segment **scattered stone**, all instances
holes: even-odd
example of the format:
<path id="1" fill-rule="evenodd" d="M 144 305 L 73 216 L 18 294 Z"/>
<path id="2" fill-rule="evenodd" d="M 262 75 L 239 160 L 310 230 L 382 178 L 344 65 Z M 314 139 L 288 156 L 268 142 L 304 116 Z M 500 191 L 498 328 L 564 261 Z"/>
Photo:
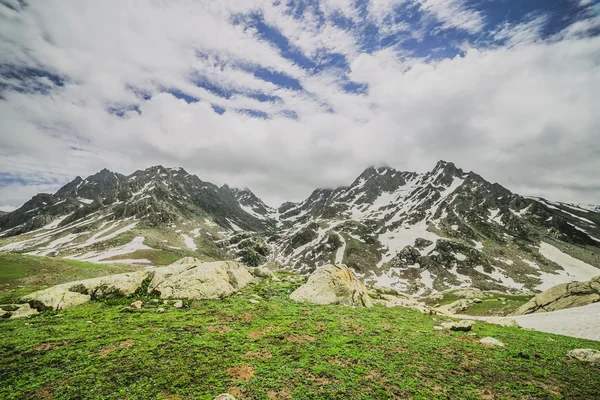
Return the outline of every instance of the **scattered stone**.
<path id="1" fill-rule="evenodd" d="M 178 300 L 173 303 L 173 307 L 180 309 L 183 308 L 183 302 L 182 300 Z"/>
<path id="2" fill-rule="evenodd" d="M 502 326 L 507 327 L 520 327 L 520 326 L 517 321 L 511 318 L 491 317 L 490 318 L 486 318 L 484 321 L 488 323 Z"/>
<path id="3" fill-rule="evenodd" d="M 497 346 L 499 347 L 503 347 L 505 346 L 504 343 L 503 343 L 496 339 L 492 337 L 485 337 L 480 340 L 480 344 L 481 343 L 486 346 L 493 347 Z"/>
<path id="4" fill-rule="evenodd" d="M 439 326 L 434 326 L 433 329 L 436 330 L 442 330 L 446 329 L 442 326 L 441 326 L 437 325 Z"/>
<path id="5" fill-rule="evenodd" d="M 497 300 L 502 302 L 506 302 L 507 299 L 503 297 L 499 297 Z"/>
<path id="6" fill-rule="evenodd" d="M 263 299 L 262 297 L 256 294 L 251 294 L 250 296 L 256 299 Z"/>
<path id="7" fill-rule="evenodd" d="M 368 307 L 372 307 L 372 302 L 367 292 L 366 286 L 343 264 L 333 265 L 329 264 L 318 268 L 310 275 L 307 282 L 295 290 L 290 296 L 291 300 L 302 302 L 308 302 L 318 304 L 339 304 L 353 306 Z"/>
<path id="8" fill-rule="evenodd" d="M 472 299 L 473 303 L 482 303 L 482 300 L 479 298 L 474 298 Z"/>
<path id="9" fill-rule="evenodd" d="M 270 279 L 275 282 L 279 282 L 282 280 L 276 276 L 274 276 Z"/>
<path id="10" fill-rule="evenodd" d="M 87 321 L 86 322 L 86 323 L 91 324 L 93 324 L 93 322 L 89 320 Z"/>
<path id="11" fill-rule="evenodd" d="M 459 313 L 468 309 L 473 303 L 473 301 L 468 299 L 461 299 L 463 300 L 458 300 L 449 304 L 438 307 L 434 310 L 442 314 L 454 314 Z"/>
<path id="12" fill-rule="evenodd" d="M 10 313 L 10 317 L 11 319 L 20 318 L 24 318 L 39 314 L 39 312 L 35 309 L 30 307 L 30 305 L 26 303 L 26 304 L 19 305 L 19 307 L 15 310 L 11 312 Z"/>
<path id="13" fill-rule="evenodd" d="M 261 302 L 255 299 L 249 299 L 249 302 L 253 304 L 257 304 Z"/>
<path id="14" fill-rule="evenodd" d="M 539 312 L 555 311 L 567 308 L 578 307 L 600 301 L 600 276 L 597 276 L 588 281 L 568 283 L 558 285 L 538 294 L 528 302 L 519 308 L 514 315 L 522 315 Z"/>
<path id="15" fill-rule="evenodd" d="M 289 281 L 291 283 L 296 283 L 296 280 L 294 278 L 290 278 Z"/>
<path id="16" fill-rule="evenodd" d="M 594 364 L 600 364 L 600 351 L 592 349 L 574 349 L 568 353 L 568 357 L 574 358 L 581 361 L 588 362 Z"/>
<path id="17" fill-rule="evenodd" d="M 161 307 L 157 309 L 157 313 L 164 313 L 165 311 L 165 309 Z"/>
<path id="18" fill-rule="evenodd" d="M 228 393 L 224 393 L 217 396 L 214 400 L 236 400 L 236 398 L 232 395 Z"/>
<path id="19" fill-rule="evenodd" d="M 411 309 L 418 311 L 424 314 L 431 314 L 432 312 L 430 308 L 422 303 L 419 302 L 414 299 L 407 296 L 398 297 L 398 296 L 386 294 L 381 294 L 380 297 L 383 301 L 383 304 L 387 307 L 399 307 Z"/>
<path id="20" fill-rule="evenodd" d="M 163 304 L 166 305 L 168 305 L 169 304 L 169 300 L 163 300 Z"/>
<path id="21" fill-rule="evenodd" d="M 53 316 L 56 318 L 60 318 L 64 316 L 64 314 L 57 314 Z"/>
<path id="22" fill-rule="evenodd" d="M 158 303 L 161 301 L 158 299 L 151 299 L 150 301 L 153 303 Z"/>
<path id="23" fill-rule="evenodd" d="M 262 267 L 251 268 L 250 271 L 254 276 L 261 278 L 273 278 L 274 276 L 273 272 L 270 270 L 265 266 L 260 266 Z"/>
<path id="24" fill-rule="evenodd" d="M 470 331 L 475 324 L 476 322 L 472 320 L 460 320 L 462 321 L 454 322 L 456 321 L 445 322 L 441 324 L 442 327 L 453 331 L 466 331 L 464 332 Z"/>
<path id="25" fill-rule="evenodd" d="M 136 300 L 138 301 L 133 302 L 129 305 L 131 308 L 140 309 L 142 308 L 143 302 L 140 300 Z"/>

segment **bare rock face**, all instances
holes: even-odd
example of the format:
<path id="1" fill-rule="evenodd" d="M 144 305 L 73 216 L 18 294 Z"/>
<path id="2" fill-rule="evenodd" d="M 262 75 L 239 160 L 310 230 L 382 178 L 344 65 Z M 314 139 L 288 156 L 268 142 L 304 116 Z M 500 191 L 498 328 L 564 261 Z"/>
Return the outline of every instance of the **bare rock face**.
<path id="1" fill-rule="evenodd" d="M 206 299 L 216 299 L 226 297 L 248 284 L 253 278 L 244 266 L 236 262 L 226 261 L 206 263 L 191 257 L 186 257 L 168 266 L 149 271 L 142 271 L 113 275 L 61 284 L 23 296 L 22 301 L 38 311 L 65 309 L 85 303 L 96 298 L 101 299 L 123 297 L 129 296 L 141 287 L 145 280 L 151 278 L 149 286 L 149 292 L 156 291 L 160 293 L 161 298 L 180 298 L 193 300 Z"/>
<path id="2" fill-rule="evenodd" d="M 593 349 L 576 349 L 569 352 L 568 355 L 570 357 L 581 361 L 588 362 L 594 364 L 600 364 L 600 351 Z"/>
<path id="3" fill-rule="evenodd" d="M 206 263 L 200 262 L 189 264 L 175 264 L 154 270 L 154 275 L 148 287 L 148 292 L 159 292 L 162 299 L 173 298 L 183 298 L 192 300 L 217 299 L 227 297 L 247 285 L 254 278 L 245 266 L 233 261 L 219 261 Z"/>
<path id="4" fill-rule="evenodd" d="M 514 315 L 522 315 L 540 312 L 546 312 L 587 305 L 595 302 L 600 301 L 600 276 L 596 276 L 589 281 L 563 284 L 555 286 L 539 294 L 518 309 Z"/>
<path id="5" fill-rule="evenodd" d="M 28 303 L 32 307 L 39 311 L 50 310 L 59 310 L 82 304 L 89 301 L 93 298 L 112 298 L 128 296 L 139 288 L 144 280 L 148 275 L 148 271 L 140 271 L 136 272 L 113 275 L 66 283 L 35 292 L 23 297 L 20 301 Z"/>
<path id="6" fill-rule="evenodd" d="M 36 309 L 32 309 L 29 304 L 14 304 L 0 305 L 0 319 L 17 318 L 25 318 L 33 315 L 40 314 Z"/>
<path id="7" fill-rule="evenodd" d="M 372 307 L 372 301 L 368 294 L 367 287 L 343 264 L 332 265 L 330 264 L 318 268 L 309 276 L 308 281 L 293 292 L 290 296 L 292 300 L 300 302 L 308 302 L 316 304 L 339 304 L 362 307 Z"/>
<path id="8" fill-rule="evenodd" d="M 459 320 L 461 321 L 457 321 L 445 322 L 440 325 L 445 329 L 451 330 L 454 331 L 464 331 L 466 332 L 471 330 L 472 328 L 476 323 L 475 321 L 471 320 Z"/>

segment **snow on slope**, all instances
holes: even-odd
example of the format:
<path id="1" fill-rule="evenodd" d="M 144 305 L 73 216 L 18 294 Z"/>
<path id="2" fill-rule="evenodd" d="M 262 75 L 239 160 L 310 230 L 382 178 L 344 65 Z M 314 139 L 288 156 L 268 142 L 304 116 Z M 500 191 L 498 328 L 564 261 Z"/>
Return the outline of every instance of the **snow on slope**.
<path id="1" fill-rule="evenodd" d="M 566 282 L 582 281 L 586 281 L 596 276 L 600 275 L 600 269 L 592 266 L 561 251 L 556 247 L 542 241 L 539 251 L 541 255 L 561 266 L 570 280 Z"/>

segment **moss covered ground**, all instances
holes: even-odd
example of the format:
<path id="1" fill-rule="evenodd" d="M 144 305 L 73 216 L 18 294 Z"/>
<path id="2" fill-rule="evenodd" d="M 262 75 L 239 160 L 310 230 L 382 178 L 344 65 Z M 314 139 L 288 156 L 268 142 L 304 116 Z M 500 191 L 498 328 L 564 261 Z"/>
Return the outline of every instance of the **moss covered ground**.
<path id="1" fill-rule="evenodd" d="M 49 312 L 27 319 L 0 321 L 0 399 L 212 399 L 221 392 L 229 392 L 241 399 L 592 399 L 600 398 L 600 368 L 567 358 L 567 352 L 578 347 L 600 349 L 600 343 L 538 332 L 478 323 L 470 333 L 433 330 L 443 317 L 424 315 L 412 310 L 379 306 L 369 309 L 301 304 L 289 300 L 288 295 L 300 283 L 256 281 L 228 299 L 184 303 L 184 308 L 178 309 L 146 294 L 135 294 L 128 298 L 102 302 L 98 301 L 59 312 Z M 478 339 L 489 335 L 507 344 L 504 348 L 483 347 Z M 127 305 L 138 298 L 145 303 L 141 310 L 128 309 Z"/>

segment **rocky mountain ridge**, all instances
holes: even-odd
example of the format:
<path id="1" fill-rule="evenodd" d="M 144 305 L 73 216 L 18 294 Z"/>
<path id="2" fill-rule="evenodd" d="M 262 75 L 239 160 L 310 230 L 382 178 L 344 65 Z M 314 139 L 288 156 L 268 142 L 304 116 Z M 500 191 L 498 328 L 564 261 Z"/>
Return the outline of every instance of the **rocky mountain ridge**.
<path id="1" fill-rule="evenodd" d="M 16 251 L 42 255 L 53 255 L 107 262 L 128 257 L 133 261 L 148 262 L 147 251 L 157 250 L 196 253 L 212 248 L 208 258 L 234 257 L 250 265 L 274 262 L 290 270 L 302 273 L 312 272 L 317 266 L 332 263 L 345 263 L 367 283 L 391 286 L 419 296 L 454 287 L 474 286 L 485 290 L 540 291 L 559 283 L 588 279 L 600 273 L 600 209 L 596 206 L 562 203 L 517 195 L 498 184 L 489 182 L 473 172 L 465 172 L 451 163 L 440 160 L 431 171 L 424 173 L 404 172 L 388 167 L 368 167 L 350 186 L 333 189 L 316 189 L 304 202 L 285 203 L 276 209 L 268 206 L 248 189 L 237 189 L 206 182 L 180 168 L 152 167 L 126 176 L 104 170 L 85 179 L 78 177 L 53 194 L 39 194 L 12 213 L 0 217 L 0 251 Z"/>

